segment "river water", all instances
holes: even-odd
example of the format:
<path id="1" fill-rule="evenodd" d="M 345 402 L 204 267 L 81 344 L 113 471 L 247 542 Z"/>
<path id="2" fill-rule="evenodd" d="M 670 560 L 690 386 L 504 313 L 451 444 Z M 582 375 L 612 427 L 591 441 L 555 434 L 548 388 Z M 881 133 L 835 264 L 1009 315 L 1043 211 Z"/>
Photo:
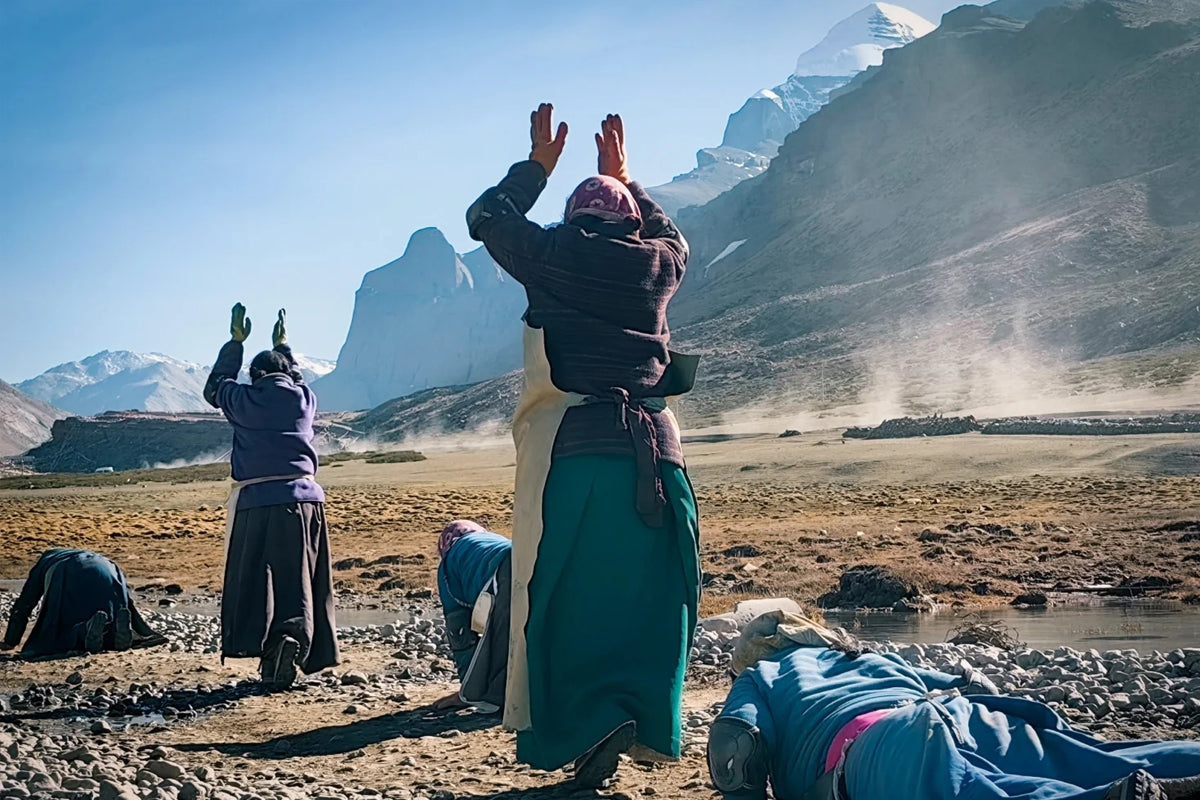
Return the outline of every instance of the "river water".
<path id="1" fill-rule="evenodd" d="M 1044 609 L 1022 609 L 1008 608 L 974 612 L 948 611 L 931 614 L 904 614 L 881 612 L 824 612 L 828 623 L 844 627 L 862 638 L 927 644 L 946 641 L 954 628 L 967 618 L 1002 622 L 1018 640 L 1035 649 L 1052 649 L 1060 646 L 1100 650 L 1134 649 L 1144 653 L 1200 646 L 1200 606 L 1150 600 L 1097 601 L 1092 598 L 1073 600 Z M 404 609 L 366 606 L 340 606 L 337 611 L 338 626 L 365 626 L 409 621 L 411 617 Z M 165 613 L 216 615 L 220 610 L 215 600 L 185 595 L 174 600 L 172 607 L 160 607 L 156 600 L 147 598 L 141 606 L 144 610 Z M 17 593 L 23 582 L 15 580 L 0 580 L 0 588 Z"/>
<path id="2" fill-rule="evenodd" d="M 1164 652 L 1177 648 L 1200 647 L 1200 607 L 1168 602 L 1135 600 L 1116 602 L 1073 602 L 1044 609 L 1020 609 L 1010 608 L 976 612 L 944 612 L 933 614 L 826 612 L 827 621 L 851 631 L 862 638 L 901 642 L 930 643 L 946 641 L 954 628 L 968 618 L 1003 623 L 1018 640 L 1035 649 L 1051 649 L 1062 646 L 1078 649 L 1114 650 L 1133 649 L 1146 653 L 1156 650 Z"/>

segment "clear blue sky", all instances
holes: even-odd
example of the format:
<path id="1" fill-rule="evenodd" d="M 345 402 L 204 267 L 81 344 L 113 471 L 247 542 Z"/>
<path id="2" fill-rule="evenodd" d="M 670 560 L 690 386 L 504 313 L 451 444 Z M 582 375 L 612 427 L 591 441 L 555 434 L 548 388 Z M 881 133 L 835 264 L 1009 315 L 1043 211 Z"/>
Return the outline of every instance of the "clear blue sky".
<path id="1" fill-rule="evenodd" d="M 227 336 L 229 305 L 241 299 L 256 323 L 252 347 L 266 346 L 274 309 L 288 307 L 292 342 L 303 353 L 334 359 L 348 330 L 355 292 L 365 272 L 399 256 L 413 230 L 437 225 L 460 250 L 470 248 L 462 213 L 473 198 L 528 152 L 528 112 L 542 99 L 573 127 L 566 154 L 536 215 L 549 222 L 569 188 L 595 168 L 591 131 L 610 110 L 624 115 L 634 178 L 653 185 L 691 168 L 697 148 L 718 144 L 726 119 L 753 91 L 784 81 L 796 57 L 867 0 L 612 0 L 595 4 L 537 0 L 186 0 L 4 0 L 0 5 L 0 278 L 0 378 L 13 382 L 103 349 L 154 351 L 208 363 Z M 899 3 L 933 20 L 958 3 L 937 0 Z"/>

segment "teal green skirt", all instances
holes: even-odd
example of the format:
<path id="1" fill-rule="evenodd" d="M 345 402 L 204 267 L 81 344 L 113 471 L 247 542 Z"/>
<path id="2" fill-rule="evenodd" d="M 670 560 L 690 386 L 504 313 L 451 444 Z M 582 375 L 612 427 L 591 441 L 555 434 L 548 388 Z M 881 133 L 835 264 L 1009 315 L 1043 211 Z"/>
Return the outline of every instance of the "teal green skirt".
<path id="1" fill-rule="evenodd" d="M 635 510 L 635 460 L 628 456 L 573 456 L 553 461 L 543 498 L 543 532 L 534 573 L 529 584 L 530 612 L 526 628 L 532 728 L 517 734 L 517 759 L 539 769 L 556 770 L 588 751 L 618 727 L 631 720 L 637 723 L 638 742 L 659 753 L 678 758 L 681 745 L 681 700 L 688 656 L 696 624 L 699 598 L 699 529 L 695 498 L 684 468 L 663 463 L 663 481 L 670 512 L 663 528 L 648 527 Z"/>

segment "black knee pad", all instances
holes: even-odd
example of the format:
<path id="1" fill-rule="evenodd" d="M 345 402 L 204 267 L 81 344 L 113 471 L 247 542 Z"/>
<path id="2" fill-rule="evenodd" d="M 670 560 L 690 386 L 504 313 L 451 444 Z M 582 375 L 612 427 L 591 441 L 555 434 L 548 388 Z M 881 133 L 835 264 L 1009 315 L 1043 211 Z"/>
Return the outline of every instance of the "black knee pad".
<path id="1" fill-rule="evenodd" d="M 447 641 L 452 653 L 457 654 L 473 650 L 478 642 L 479 638 L 471 628 L 471 609 L 459 607 L 445 613 L 445 625 Z"/>
<path id="2" fill-rule="evenodd" d="M 725 796 L 748 800 L 765 800 L 768 776 L 768 764 L 765 744 L 757 728 L 736 717 L 723 716 L 716 719 L 710 729 L 707 752 L 710 774 L 714 787 Z"/>

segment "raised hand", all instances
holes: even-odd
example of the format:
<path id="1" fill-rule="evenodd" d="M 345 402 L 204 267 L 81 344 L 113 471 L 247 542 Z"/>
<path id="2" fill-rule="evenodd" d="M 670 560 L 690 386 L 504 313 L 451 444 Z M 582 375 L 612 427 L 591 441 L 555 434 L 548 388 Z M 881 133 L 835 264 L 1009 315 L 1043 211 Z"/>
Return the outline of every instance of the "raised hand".
<path id="1" fill-rule="evenodd" d="M 530 159 L 542 165 L 549 176 L 555 168 L 566 144 L 568 128 L 566 123 L 560 123 L 556 133 L 552 135 L 553 122 L 552 118 L 553 104 L 543 103 L 531 115 L 531 150 Z"/>
<path id="2" fill-rule="evenodd" d="M 278 312 L 278 316 L 274 326 L 272 336 L 273 346 L 278 347 L 286 342 L 286 329 L 285 320 L 286 310 L 281 308 Z"/>
<path id="3" fill-rule="evenodd" d="M 598 152 L 598 170 L 601 175 L 609 176 L 628 184 L 631 180 L 628 170 L 625 149 L 625 135 L 621 116 L 609 114 L 601 124 L 601 131 L 595 135 Z"/>
<path id="4" fill-rule="evenodd" d="M 243 342 L 248 338 L 251 330 L 251 321 L 246 315 L 246 308 L 239 302 L 234 305 L 232 312 L 230 330 L 231 336 L 234 341 Z"/>

